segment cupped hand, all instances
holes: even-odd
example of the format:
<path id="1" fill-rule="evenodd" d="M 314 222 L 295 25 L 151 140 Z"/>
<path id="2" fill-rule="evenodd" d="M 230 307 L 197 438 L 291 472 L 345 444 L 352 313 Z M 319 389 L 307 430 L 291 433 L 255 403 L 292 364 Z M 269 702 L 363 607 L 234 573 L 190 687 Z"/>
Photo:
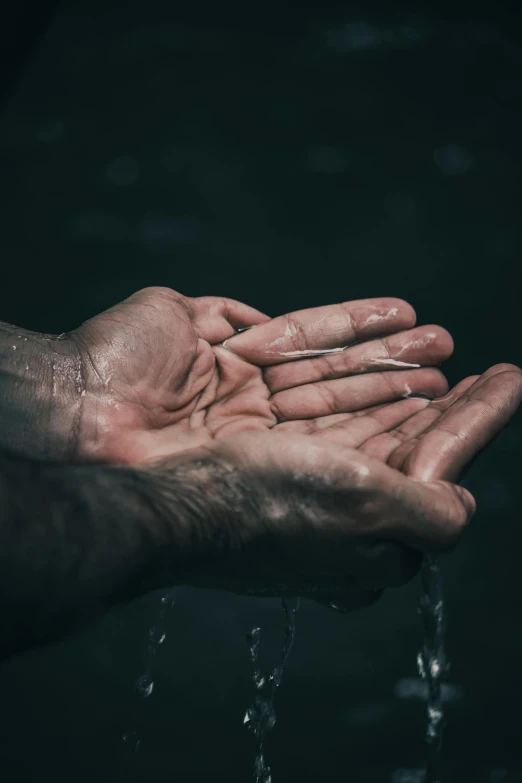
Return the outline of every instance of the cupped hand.
<path id="1" fill-rule="evenodd" d="M 214 297 L 187 298 L 167 288 L 145 289 L 89 321 L 67 336 L 81 357 L 83 391 L 77 454 L 78 459 L 133 463 L 152 460 L 252 430 L 276 432 L 283 422 L 297 422 L 338 412 L 355 411 L 415 393 L 431 397 L 446 393 L 446 380 L 435 367 L 452 353 L 452 340 L 443 328 L 432 326 L 414 328 L 416 314 L 403 300 L 378 298 L 304 310 L 272 319 L 238 301 Z"/>
<path id="2" fill-rule="evenodd" d="M 200 451 L 187 468 L 186 483 L 204 479 L 206 487 L 201 499 L 190 503 L 191 514 L 198 520 L 190 529 L 192 567 L 186 584 L 256 595 L 298 595 L 324 601 L 341 596 L 344 608 L 367 605 L 386 587 L 402 585 L 417 573 L 423 551 L 444 551 L 454 546 L 474 509 L 473 499 L 465 489 L 447 482 L 423 482 L 415 480 L 379 461 L 343 444 L 309 436 L 282 432 L 264 433 L 246 433 L 212 443 Z M 151 468 L 168 476 L 168 460 Z"/>
<path id="3" fill-rule="evenodd" d="M 266 463 L 267 476 L 275 477 L 266 488 L 265 510 L 270 544 L 261 547 L 243 570 L 243 582 L 229 588 L 269 595 L 281 592 L 271 571 L 276 568 L 283 587 L 294 580 L 292 590 L 347 610 L 371 604 L 383 588 L 403 584 L 417 572 L 423 553 L 440 552 L 454 545 L 474 510 L 474 501 L 469 492 L 455 484 L 475 458 L 511 419 L 522 401 L 522 372 L 513 365 L 499 364 L 480 375 L 466 378 L 444 397 L 431 401 L 415 397 L 350 413 L 287 422 L 279 426 L 274 443 L 258 445 L 259 455 L 280 444 L 270 458 L 274 460 L 272 468 Z M 293 464 L 302 486 L 283 485 L 276 476 L 282 458 Z M 249 455 L 244 449 L 243 461 L 260 463 L 261 457 Z M 301 453 L 308 467 L 298 466 Z M 277 529 L 283 541 L 282 551 Z"/>

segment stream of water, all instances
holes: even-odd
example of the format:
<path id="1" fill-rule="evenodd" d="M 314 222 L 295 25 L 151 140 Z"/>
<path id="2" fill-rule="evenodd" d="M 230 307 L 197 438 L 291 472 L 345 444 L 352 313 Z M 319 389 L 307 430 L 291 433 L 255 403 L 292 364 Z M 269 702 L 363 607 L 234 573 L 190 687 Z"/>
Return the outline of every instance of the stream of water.
<path id="1" fill-rule="evenodd" d="M 422 645 L 417 657 L 417 664 L 420 677 L 426 682 L 428 689 L 425 736 L 426 746 L 426 767 L 424 773 L 418 772 L 418 783 L 442 783 L 440 775 L 440 762 L 444 725 L 443 697 L 442 684 L 448 670 L 445 648 L 445 616 L 440 567 L 436 557 L 427 556 L 421 570 L 421 582 L 422 588 L 419 612 L 422 622 L 423 636 Z M 261 627 L 254 626 L 246 637 L 251 657 L 254 700 L 244 715 L 244 723 L 254 736 L 256 743 L 253 777 L 255 783 L 272 783 L 271 771 L 265 756 L 265 744 L 267 735 L 276 725 L 275 694 L 281 684 L 285 667 L 295 639 L 296 625 L 296 614 L 299 608 L 299 599 L 282 598 L 282 606 L 284 613 L 284 635 L 280 650 L 279 662 L 269 674 L 263 674 L 260 659 Z M 157 620 L 149 629 L 144 672 L 136 679 L 136 690 L 141 697 L 148 698 L 154 689 L 153 666 L 159 646 L 165 641 L 166 633 L 164 622 L 166 614 L 174 604 L 174 588 L 161 595 Z M 122 735 L 123 742 L 134 752 L 138 752 L 141 743 L 135 732 L 129 732 Z"/>
<path id="2" fill-rule="evenodd" d="M 290 599 L 282 598 L 282 605 L 285 615 L 283 640 L 281 647 L 279 663 L 268 676 L 263 675 L 259 661 L 261 631 L 260 627 L 255 627 L 248 633 L 246 638 L 249 646 L 252 665 L 252 677 L 255 693 L 254 702 L 247 710 L 243 721 L 256 738 L 256 752 L 253 770 L 254 783 L 271 783 L 271 772 L 265 758 L 265 742 L 267 733 L 274 728 L 276 721 L 276 715 L 274 703 L 276 690 L 281 685 L 284 669 L 295 638 L 295 615 L 299 608 L 299 599 Z"/>
<path id="3" fill-rule="evenodd" d="M 153 670 L 153 666 L 159 646 L 164 643 L 166 636 L 166 631 L 164 623 L 166 614 L 174 606 L 175 600 L 175 588 L 171 588 L 160 597 L 160 606 L 156 621 L 148 630 L 148 638 L 144 672 L 136 679 L 136 691 L 143 698 L 148 698 L 152 694 L 154 687 Z M 122 734 L 122 740 L 130 749 L 136 753 L 140 750 L 141 742 L 135 731 L 130 731 Z"/>
<path id="4" fill-rule="evenodd" d="M 427 713 L 425 737 L 427 751 L 426 768 L 423 783 L 441 783 L 440 770 L 440 761 L 444 727 L 444 717 L 442 691 L 442 683 L 449 669 L 445 649 L 445 614 L 440 567 L 437 557 L 427 556 L 424 561 L 421 572 L 422 590 L 419 612 L 421 616 L 423 631 L 423 642 L 417 658 L 419 675 L 428 683 Z"/>

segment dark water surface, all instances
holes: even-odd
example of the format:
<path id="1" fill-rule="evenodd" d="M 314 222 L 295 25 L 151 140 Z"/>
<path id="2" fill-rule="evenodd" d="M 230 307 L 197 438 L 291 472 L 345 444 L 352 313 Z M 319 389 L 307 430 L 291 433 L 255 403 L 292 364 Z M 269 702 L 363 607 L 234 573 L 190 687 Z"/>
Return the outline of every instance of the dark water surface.
<path id="1" fill-rule="evenodd" d="M 451 383 L 501 360 L 522 364 L 519 273 L 521 254 L 522 17 L 502 4 L 467 7 L 446 3 L 300 3 L 229 4 L 83 0 L 63 5 L 21 77 L 0 121 L 2 215 L 0 317 L 28 328 L 62 332 L 146 284 L 169 285 L 189 295 L 222 294 L 244 300 L 272 314 L 295 308 L 375 295 L 401 296 L 413 302 L 421 323 L 440 322 L 455 335 L 456 353 L 446 367 Z M 241 722 L 252 697 L 251 666 L 244 635 L 256 624 L 262 627 L 264 669 L 276 665 L 284 619 L 278 600 L 255 600 L 202 591 L 179 590 L 174 608 L 165 618 L 167 637 L 156 655 L 154 692 L 145 702 L 136 696 L 133 682 L 144 669 L 148 632 L 160 599 L 152 595 L 108 616 L 79 637 L 2 665 L 0 755 L 2 781 L 156 781 L 249 783 L 255 743 Z M 408 783 L 396 770 L 420 768 L 423 757 L 424 703 L 415 697 L 416 655 L 421 641 L 417 607 L 419 584 L 388 593 L 372 610 L 345 617 L 303 600 L 297 619 L 297 637 L 277 699 L 278 724 L 265 743 L 274 783 Z M 522 782 L 522 585 L 520 577 L 522 424 L 520 416 L 470 472 L 467 483 L 477 497 L 479 511 L 459 550 L 444 559 L 450 669 L 443 769 L 447 783 Z M 129 753 L 119 740 L 131 728 L 142 739 L 139 754 Z"/>

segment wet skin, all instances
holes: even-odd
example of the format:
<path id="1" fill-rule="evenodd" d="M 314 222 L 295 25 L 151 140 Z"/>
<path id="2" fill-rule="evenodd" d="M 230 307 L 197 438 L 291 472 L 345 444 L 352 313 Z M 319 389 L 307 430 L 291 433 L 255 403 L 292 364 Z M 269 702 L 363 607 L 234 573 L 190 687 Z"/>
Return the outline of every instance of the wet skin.
<path id="1" fill-rule="evenodd" d="M 513 415 L 522 397 L 522 372 L 510 365 L 498 365 L 482 375 L 463 380 L 451 393 L 437 365 L 450 355 L 454 346 L 448 332 L 437 326 L 416 327 L 414 310 L 402 300 L 379 298 L 310 309 L 272 319 L 237 301 L 212 297 L 190 299 L 168 289 L 145 289 L 56 341 L 42 337 L 41 350 L 53 351 L 53 387 L 38 397 L 39 421 L 76 421 L 72 458 L 75 462 L 133 464 L 142 475 L 168 489 L 169 476 L 182 475 L 198 496 L 203 492 L 206 505 L 183 523 L 185 533 L 192 524 L 197 553 L 188 553 L 183 583 L 250 592 L 285 591 L 294 594 L 340 593 L 355 605 L 367 604 L 379 589 L 404 583 L 417 572 L 422 552 L 437 552 L 454 546 L 475 508 L 469 492 L 452 483 Z M 174 582 L 177 575 L 163 571 L 159 581 Z M 61 435 L 45 441 L 59 445 Z"/>

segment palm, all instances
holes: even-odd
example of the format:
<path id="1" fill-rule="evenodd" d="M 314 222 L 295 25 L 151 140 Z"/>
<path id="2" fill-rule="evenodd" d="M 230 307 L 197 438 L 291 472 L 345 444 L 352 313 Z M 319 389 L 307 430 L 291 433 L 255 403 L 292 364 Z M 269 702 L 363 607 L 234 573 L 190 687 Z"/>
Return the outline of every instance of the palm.
<path id="1" fill-rule="evenodd" d="M 81 456 L 116 462 L 137 462 L 166 455 L 205 443 L 235 418 L 246 426 L 248 417 L 252 426 L 262 426 L 269 412 L 260 370 L 237 360 L 222 369 L 213 346 L 232 336 L 236 329 L 261 322 L 266 318 L 251 308 L 213 297 L 190 300 L 167 289 L 146 289 L 87 322 L 71 335 L 81 352 L 86 380 L 86 391 L 82 415 L 82 442 L 89 444 Z M 246 399 L 238 399 L 241 388 L 250 388 L 250 418 Z M 229 406 L 223 405 L 228 395 L 230 399 Z"/>
<path id="2" fill-rule="evenodd" d="M 146 289 L 83 325 L 71 335 L 82 354 L 87 386 L 83 406 L 80 442 L 86 445 L 81 456 L 115 462 L 136 462 L 158 458 L 248 430 L 281 429 L 289 424 L 306 429 L 310 420 L 338 412 L 344 414 L 399 399 L 409 393 L 444 394 L 447 385 L 439 370 L 418 367 L 439 363 L 452 352 L 451 338 L 439 326 L 414 328 L 414 313 L 402 300 L 376 299 L 307 310 L 271 320 L 259 312 L 233 300 L 211 297 L 189 299 L 167 289 Z M 256 329 L 237 333 L 254 325 Z"/>

